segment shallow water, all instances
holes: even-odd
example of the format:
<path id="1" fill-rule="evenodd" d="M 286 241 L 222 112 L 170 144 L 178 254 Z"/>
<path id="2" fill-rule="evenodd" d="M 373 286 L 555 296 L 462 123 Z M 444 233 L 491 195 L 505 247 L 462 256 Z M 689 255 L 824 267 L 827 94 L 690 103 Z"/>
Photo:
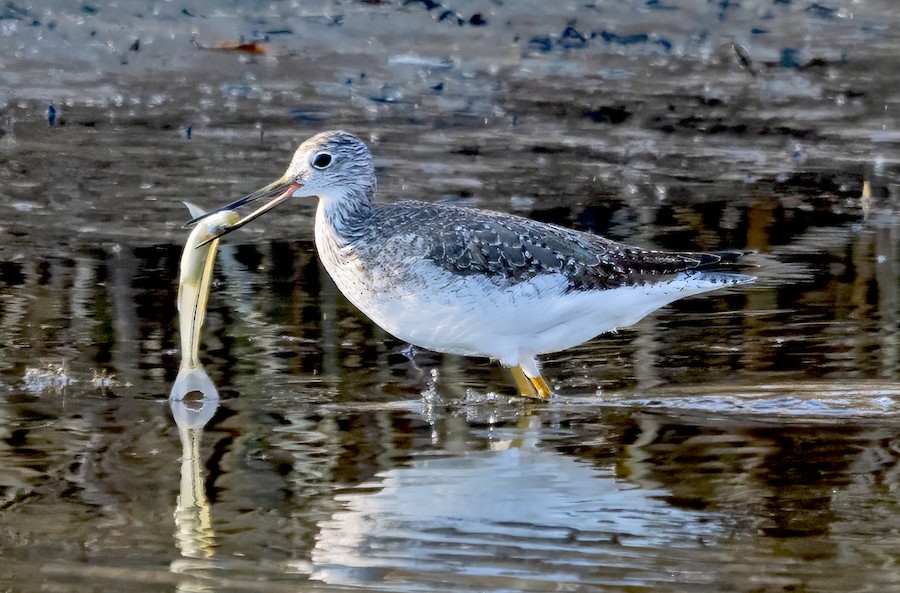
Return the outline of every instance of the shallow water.
<path id="1" fill-rule="evenodd" d="M 542 3 L 334 3 L 311 8 L 289 3 L 108 5 L 19 2 L 0 7 L 0 228 L 0 559 L 0 586 L 8 590 L 251 591 L 263 590 L 520 591 L 887 591 L 899 589 L 900 384 L 898 48 L 897 18 L 889 2 L 823 4 L 758 1 L 736 3 L 636 2 L 545 8 Z M 208 209 L 278 177 L 297 142 L 324 128 L 352 129 L 371 143 L 383 196 L 440 200 L 515 212 L 646 246 L 673 249 L 750 249 L 755 285 L 677 302 L 624 331 L 545 358 L 544 371 L 559 395 L 546 404 L 518 400 L 502 370 L 488 361 L 408 351 L 349 306 L 320 268 L 312 245 L 311 203 L 283 207 L 223 242 L 201 356 L 222 397 L 221 403 L 167 403 L 179 360 L 175 302 L 186 198 Z M 255 39 L 262 54 L 199 49 L 190 42 L 193 29 L 200 44 Z M 751 63 L 743 65 L 731 42 L 739 42 Z"/>

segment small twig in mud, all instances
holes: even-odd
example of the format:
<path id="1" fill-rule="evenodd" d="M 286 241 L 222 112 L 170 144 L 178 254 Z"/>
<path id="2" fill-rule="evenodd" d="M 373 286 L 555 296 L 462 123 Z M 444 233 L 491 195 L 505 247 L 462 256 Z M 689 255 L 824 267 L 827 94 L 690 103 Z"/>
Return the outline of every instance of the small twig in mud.
<path id="1" fill-rule="evenodd" d="M 740 65 L 746 69 L 754 78 L 758 76 L 758 71 L 755 67 L 747 49 L 737 42 L 732 42 L 732 48 L 738 58 Z"/>
<path id="2" fill-rule="evenodd" d="M 257 42 L 247 42 L 241 41 L 237 42 L 229 41 L 218 42 L 211 46 L 202 44 L 198 39 L 199 31 L 194 29 L 191 36 L 191 41 L 194 46 L 200 49 L 205 50 L 234 51 L 247 53 L 255 55 L 263 55 L 272 53 L 265 44 Z"/>

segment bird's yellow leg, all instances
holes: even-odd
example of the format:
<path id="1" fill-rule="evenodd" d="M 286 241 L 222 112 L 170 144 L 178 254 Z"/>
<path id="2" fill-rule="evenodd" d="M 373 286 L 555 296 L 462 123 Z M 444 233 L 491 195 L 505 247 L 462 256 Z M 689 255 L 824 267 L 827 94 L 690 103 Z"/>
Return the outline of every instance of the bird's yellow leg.
<path id="1" fill-rule="evenodd" d="M 529 381 L 533 384 L 533 386 L 539 397 L 546 399 L 550 397 L 552 393 L 552 391 L 548 383 L 539 375 L 536 377 L 529 377 Z"/>
<path id="2" fill-rule="evenodd" d="M 539 398 L 540 396 L 537 392 L 536 388 L 520 366 L 508 367 L 521 396 L 535 398 Z"/>
<path id="3" fill-rule="evenodd" d="M 520 365 L 509 368 L 521 396 L 540 399 L 546 399 L 550 397 L 551 393 L 550 387 L 543 378 L 539 376 L 535 378 L 529 377 Z"/>

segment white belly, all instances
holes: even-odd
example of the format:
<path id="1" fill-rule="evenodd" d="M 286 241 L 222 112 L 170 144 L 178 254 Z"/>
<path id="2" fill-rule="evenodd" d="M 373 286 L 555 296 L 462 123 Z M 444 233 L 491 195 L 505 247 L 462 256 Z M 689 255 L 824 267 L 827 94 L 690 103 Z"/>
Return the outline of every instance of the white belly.
<path id="1" fill-rule="evenodd" d="M 523 355 L 533 356 L 568 349 L 609 330 L 632 325 L 657 308 L 680 298 L 723 287 L 722 282 L 709 280 L 713 275 L 698 273 L 682 274 L 669 282 L 604 290 L 565 292 L 569 281 L 560 274 L 541 275 L 528 281 L 502 288 L 480 275 L 456 276 L 424 259 L 412 263 L 405 270 L 413 272 L 402 282 L 374 270 L 367 270 L 352 262 L 339 263 L 334 257 L 322 257 L 325 267 L 343 294 L 376 324 L 398 338 L 423 348 L 445 353 L 495 358 L 508 366 L 518 364 Z"/>

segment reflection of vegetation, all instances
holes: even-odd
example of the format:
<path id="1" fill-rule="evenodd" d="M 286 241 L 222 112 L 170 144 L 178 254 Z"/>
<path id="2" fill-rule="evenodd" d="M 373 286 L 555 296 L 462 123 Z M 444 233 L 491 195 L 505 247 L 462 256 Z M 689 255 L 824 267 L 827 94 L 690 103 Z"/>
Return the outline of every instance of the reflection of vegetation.
<path id="1" fill-rule="evenodd" d="M 789 420 L 748 422 L 742 419 L 705 418 L 697 413 L 675 414 L 635 414 L 621 442 L 618 472 L 621 477 L 646 489 L 665 489 L 665 500 L 680 508 L 709 510 L 722 514 L 744 554 L 811 560 L 798 576 L 799 565 L 772 566 L 766 571 L 774 575 L 808 578 L 819 570 L 814 566 L 851 566 L 872 556 L 895 562 L 896 553 L 885 540 L 876 546 L 848 535 L 861 530 L 882 530 L 872 523 L 881 520 L 868 514 L 867 508 L 885 517 L 900 511 L 895 494 L 900 488 L 900 443 L 890 426 L 874 427 L 867 423 Z M 854 578 L 840 571 L 840 578 Z"/>

